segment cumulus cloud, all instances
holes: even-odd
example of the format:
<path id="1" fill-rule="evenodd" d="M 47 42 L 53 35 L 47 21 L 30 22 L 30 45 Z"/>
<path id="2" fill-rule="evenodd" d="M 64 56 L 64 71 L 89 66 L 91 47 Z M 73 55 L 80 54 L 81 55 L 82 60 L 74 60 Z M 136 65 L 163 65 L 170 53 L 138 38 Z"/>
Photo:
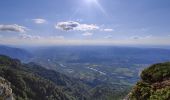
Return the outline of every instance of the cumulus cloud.
<path id="1" fill-rule="evenodd" d="M 43 24 L 47 22 L 45 19 L 38 18 L 36 19 L 31 19 L 35 22 L 33 23 L 39 24 Z"/>
<path id="2" fill-rule="evenodd" d="M 58 29 L 66 31 L 73 30 L 80 25 L 78 22 L 70 21 L 66 22 L 58 22 L 56 26 L 54 26 Z"/>
<path id="3" fill-rule="evenodd" d="M 81 24 L 76 28 L 75 29 L 75 30 L 84 31 L 88 31 L 95 30 L 99 29 L 99 27 L 93 24 L 90 25 L 86 24 Z"/>
<path id="4" fill-rule="evenodd" d="M 27 28 L 23 26 L 20 26 L 16 24 L 11 24 L 13 25 L 0 25 L 0 31 L 11 32 L 18 32 L 22 33 L 26 32 L 26 30 Z"/>
<path id="5" fill-rule="evenodd" d="M 40 36 L 36 36 L 27 34 L 19 34 L 19 38 L 24 39 L 32 40 L 33 39 L 41 39 L 41 37 Z"/>
<path id="6" fill-rule="evenodd" d="M 81 35 L 86 36 L 92 36 L 93 34 L 94 33 L 86 32 Z"/>
<path id="7" fill-rule="evenodd" d="M 57 29 L 63 30 L 66 31 L 76 30 L 77 31 L 90 31 L 99 29 L 100 28 L 96 25 L 92 24 L 83 24 L 73 21 L 68 21 L 64 22 L 58 22 L 56 26 L 54 27 Z"/>
<path id="8" fill-rule="evenodd" d="M 111 29 L 103 29 L 103 31 L 107 32 L 111 32 L 115 30 Z"/>

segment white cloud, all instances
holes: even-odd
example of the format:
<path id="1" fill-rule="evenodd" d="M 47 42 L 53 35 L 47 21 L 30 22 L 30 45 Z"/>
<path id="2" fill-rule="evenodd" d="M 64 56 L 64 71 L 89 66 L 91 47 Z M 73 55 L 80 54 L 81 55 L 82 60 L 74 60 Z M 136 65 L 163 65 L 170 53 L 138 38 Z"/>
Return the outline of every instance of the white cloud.
<path id="1" fill-rule="evenodd" d="M 149 36 L 133 36 L 129 38 L 132 39 L 136 39 L 134 40 L 143 39 L 147 39 L 153 37 L 152 35 L 147 35 Z"/>
<path id="2" fill-rule="evenodd" d="M 63 30 L 66 31 L 76 30 L 77 31 L 90 31 L 99 29 L 99 26 L 92 24 L 81 24 L 77 22 L 73 21 L 68 21 L 64 22 L 58 22 L 56 26 L 54 27 L 57 29 Z"/>
<path id="3" fill-rule="evenodd" d="M 108 39 L 109 39 L 113 37 L 112 35 L 108 35 L 103 38 Z"/>
<path id="4" fill-rule="evenodd" d="M 27 34 L 19 34 L 19 38 L 24 39 L 32 40 L 33 39 L 41 39 L 41 37 L 40 36 L 36 36 Z"/>
<path id="5" fill-rule="evenodd" d="M 90 31 L 99 29 L 99 27 L 93 24 L 87 25 L 89 24 L 80 24 L 79 26 L 75 28 L 75 30 L 82 31 Z"/>
<path id="6" fill-rule="evenodd" d="M 64 36 L 51 36 L 50 39 L 64 39 Z"/>
<path id="7" fill-rule="evenodd" d="M 31 42 L 30 40 L 38 40 L 36 41 L 43 40 L 61 40 L 65 39 L 65 37 L 60 35 L 52 36 L 45 36 L 47 37 L 43 36 L 36 35 L 24 34 L 19 34 L 19 37 L 18 38 L 22 40 L 27 40 Z"/>
<path id="8" fill-rule="evenodd" d="M 94 33 L 86 32 L 81 35 L 86 36 L 92 36 L 93 34 Z"/>
<path id="9" fill-rule="evenodd" d="M 43 24 L 47 22 L 45 19 L 38 18 L 36 19 L 31 19 L 35 22 L 33 23 L 39 24 Z"/>
<path id="10" fill-rule="evenodd" d="M 58 29 L 66 31 L 73 30 L 80 25 L 79 24 L 78 22 L 71 21 L 67 21 L 69 22 L 58 22 L 56 26 L 54 26 Z"/>
<path id="11" fill-rule="evenodd" d="M 111 29 L 103 29 L 103 31 L 107 32 L 111 32 L 115 30 Z"/>
<path id="12" fill-rule="evenodd" d="M 84 20 L 82 19 L 76 19 L 76 21 L 81 22 Z"/>
<path id="13" fill-rule="evenodd" d="M 0 25 L 0 31 L 13 32 L 18 32 L 22 33 L 26 32 L 26 30 L 27 28 L 23 26 L 20 26 L 16 24 L 11 24 L 13 25 Z"/>

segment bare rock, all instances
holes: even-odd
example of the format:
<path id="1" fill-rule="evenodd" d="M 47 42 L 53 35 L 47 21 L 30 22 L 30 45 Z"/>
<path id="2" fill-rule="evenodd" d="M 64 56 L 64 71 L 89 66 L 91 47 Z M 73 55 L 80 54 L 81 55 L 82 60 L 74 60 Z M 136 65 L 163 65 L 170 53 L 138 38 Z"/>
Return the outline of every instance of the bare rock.
<path id="1" fill-rule="evenodd" d="M 10 83 L 6 80 L 4 78 L 0 77 L 0 100 L 15 100 L 13 96 L 13 95 Z"/>

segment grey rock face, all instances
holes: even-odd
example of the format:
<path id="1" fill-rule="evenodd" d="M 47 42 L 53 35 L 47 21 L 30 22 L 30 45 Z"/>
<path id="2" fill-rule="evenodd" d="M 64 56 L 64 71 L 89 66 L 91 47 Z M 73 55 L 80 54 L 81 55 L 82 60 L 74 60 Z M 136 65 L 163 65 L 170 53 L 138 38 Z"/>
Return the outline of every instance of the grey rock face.
<path id="1" fill-rule="evenodd" d="M 10 86 L 11 86 L 9 82 L 3 78 L 1 76 L 0 78 L 0 100 L 15 100 L 13 96 L 12 90 Z"/>

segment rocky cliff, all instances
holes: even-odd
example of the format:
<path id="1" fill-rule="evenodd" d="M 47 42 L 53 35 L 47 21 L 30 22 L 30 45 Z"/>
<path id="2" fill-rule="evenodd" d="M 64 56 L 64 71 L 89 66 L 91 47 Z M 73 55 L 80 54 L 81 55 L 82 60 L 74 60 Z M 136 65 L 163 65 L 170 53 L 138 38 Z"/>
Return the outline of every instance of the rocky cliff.
<path id="1" fill-rule="evenodd" d="M 14 100 L 13 94 L 12 91 L 10 83 L 6 80 L 4 78 L 0 77 L 0 100 Z"/>

